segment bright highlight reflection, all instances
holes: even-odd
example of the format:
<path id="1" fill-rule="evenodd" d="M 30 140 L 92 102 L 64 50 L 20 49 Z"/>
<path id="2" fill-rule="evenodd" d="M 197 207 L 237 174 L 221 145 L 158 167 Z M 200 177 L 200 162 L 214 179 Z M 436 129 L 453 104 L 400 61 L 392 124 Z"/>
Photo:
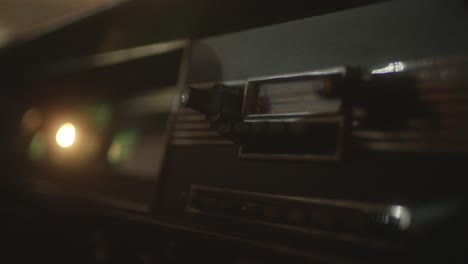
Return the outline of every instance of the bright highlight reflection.
<path id="1" fill-rule="evenodd" d="M 75 138 L 75 128 L 73 124 L 69 123 L 64 123 L 58 130 L 56 134 L 56 141 L 59 146 L 63 148 L 67 148 L 74 144 Z"/>
<path id="2" fill-rule="evenodd" d="M 406 67 L 406 65 L 402 62 L 396 61 L 398 62 L 395 62 L 389 63 L 386 67 L 378 69 L 373 70 L 371 73 L 374 74 L 379 74 L 390 73 L 399 72 L 403 71 Z"/>

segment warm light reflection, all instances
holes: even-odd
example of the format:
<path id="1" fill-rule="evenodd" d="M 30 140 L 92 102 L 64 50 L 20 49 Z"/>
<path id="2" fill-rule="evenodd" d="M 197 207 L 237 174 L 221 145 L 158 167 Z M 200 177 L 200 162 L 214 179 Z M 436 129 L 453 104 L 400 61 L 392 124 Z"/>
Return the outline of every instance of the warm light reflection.
<path id="1" fill-rule="evenodd" d="M 22 118 L 21 123 L 23 127 L 24 128 L 29 131 L 32 131 L 37 129 L 41 125 L 42 119 L 42 115 L 41 111 L 35 108 L 31 108 L 25 112 Z"/>
<path id="2" fill-rule="evenodd" d="M 122 146 L 120 143 L 116 142 L 113 142 L 111 146 L 108 153 L 108 159 L 110 163 L 118 163 L 122 158 Z"/>
<path id="3" fill-rule="evenodd" d="M 67 148 L 74 144 L 75 138 L 75 133 L 76 133 L 74 125 L 70 123 L 64 123 L 58 130 L 56 134 L 56 141 L 59 146 L 63 148 Z"/>

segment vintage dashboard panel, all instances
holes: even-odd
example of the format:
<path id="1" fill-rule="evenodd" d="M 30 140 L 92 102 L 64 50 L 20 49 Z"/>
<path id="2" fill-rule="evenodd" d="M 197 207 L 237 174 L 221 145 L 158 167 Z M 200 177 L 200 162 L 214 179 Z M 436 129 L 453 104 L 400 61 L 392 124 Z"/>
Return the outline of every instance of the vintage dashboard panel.
<path id="1" fill-rule="evenodd" d="M 318 263 L 383 263 L 445 260 L 446 256 L 466 260 L 455 239 L 466 236 L 466 189 L 464 183 L 468 153 L 468 36 L 464 30 L 468 25 L 466 1 L 391 1 L 291 22 L 190 41 L 180 40 L 49 63 L 20 84 L 25 87 L 36 86 L 17 109 L 19 132 L 12 141 L 15 157 L 22 161 L 18 169 L 22 177 L 11 180 L 14 186 L 26 192 L 102 205 L 140 223 L 211 235 L 261 246 Z M 68 89 L 66 94 L 60 92 L 65 85 Z"/>
<path id="2" fill-rule="evenodd" d="M 371 251 L 382 263 L 399 261 L 405 257 L 418 259 L 429 244 L 445 253 L 456 242 L 434 230 L 450 230 L 449 224 L 464 212 L 466 196 L 461 177 L 467 172 L 463 162 L 467 159 L 466 102 L 466 37 L 447 30 L 458 28 L 467 22 L 463 15 L 459 16 L 437 1 L 422 2 L 414 1 L 400 7 L 401 2 L 390 3 L 243 32 L 199 40 L 193 43 L 186 83 L 181 94 L 181 105 L 175 113 L 171 142 L 167 154 L 163 180 L 160 187 L 161 200 L 157 201 L 156 214 L 165 221 L 303 250 L 316 253 L 331 262 L 337 251 L 341 257 L 366 262 Z M 445 21 L 443 26 L 429 17 L 435 13 Z M 438 238 L 450 244 L 443 246 Z M 372 20 L 378 15 L 380 23 Z M 423 7 L 425 12 L 414 12 Z"/>

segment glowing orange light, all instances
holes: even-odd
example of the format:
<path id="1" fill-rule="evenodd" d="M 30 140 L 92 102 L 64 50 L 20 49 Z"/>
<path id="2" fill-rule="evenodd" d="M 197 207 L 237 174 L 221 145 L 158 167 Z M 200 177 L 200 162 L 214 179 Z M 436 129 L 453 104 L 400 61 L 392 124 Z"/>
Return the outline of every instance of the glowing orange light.
<path id="1" fill-rule="evenodd" d="M 73 124 L 69 123 L 65 123 L 57 130 L 56 137 L 56 141 L 59 146 L 63 148 L 67 148 L 73 145 L 73 144 L 75 140 L 76 132 L 75 127 Z"/>

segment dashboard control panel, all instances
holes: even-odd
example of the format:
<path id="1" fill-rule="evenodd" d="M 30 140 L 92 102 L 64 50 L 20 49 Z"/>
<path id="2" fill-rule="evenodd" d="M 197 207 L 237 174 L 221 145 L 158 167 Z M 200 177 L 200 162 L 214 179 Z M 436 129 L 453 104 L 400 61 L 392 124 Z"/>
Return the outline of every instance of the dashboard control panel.
<path id="1" fill-rule="evenodd" d="M 179 233 L 194 234 L 194 241 L 208 235 L 215 241 L 234 241 L 247 247 L 267 249 L 320 263 L 419 263 L 419 256 L 433 257 L 425 252 L 437 249 L 442 260 L 457 253 L 456 237 L 466 237 L 467 196 L 464 178 L 468 153 L 468 34 L 463 34 L 468 23 L 464 4 L 457 0 L 415 0 L 411 1 L 387 1 L 371 6 L 229 34 L 143 46 L 52 63 L 20 83 L 36 93 L 23 100 L 21 106 L 10 107 L 18 112 L 12 138 L 17 176 L 10 177 L 20 200 L 23 194 L 35 194 L 33 201 L 59 201 L 67 207 L 77 201 L 115 218 L 136 222 L 139 231 L 132 235 L 149 237 L 147 230 L 158 230 L 153 238 L 166 240 L 168 249 L 174 248 Z M 169 235 L 159 236 L 159 226 Z"/>

